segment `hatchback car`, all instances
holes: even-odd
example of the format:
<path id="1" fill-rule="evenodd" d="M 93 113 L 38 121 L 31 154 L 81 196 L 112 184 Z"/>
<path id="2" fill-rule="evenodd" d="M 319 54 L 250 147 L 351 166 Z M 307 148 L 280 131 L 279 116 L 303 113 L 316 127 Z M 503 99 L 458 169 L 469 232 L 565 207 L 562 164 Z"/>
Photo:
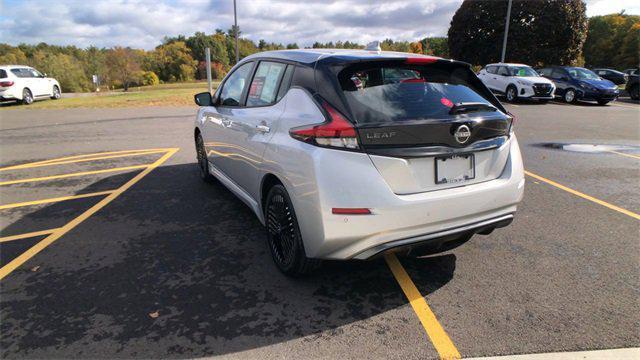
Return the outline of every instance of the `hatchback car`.
<path id="1" fill-rule="evenodd" d="M 498 63 L 496 64 L 488 64 L 479 72 L 478 76 L 483 83 L 493 92 L 499 94 L 503 94 L 508 102 L 514 102 L 521 98 L 537 100 L 541 102 L 546 102 L 554 98 L 555 86 L 553 82 L 539 75 L 535 70 L 528 66 L 523 64 Z"/>
<path id="2" fill-rule="evenodd" d="M 622 72 L 616 70 L 610 69 L 604 69 L 598 68 L 600 69 L 593 69 L 592 71 L 602 78 L 610 81 L 617 85 L 623 85 L 627 81 L 628 75 Z"/>
<path id="3" fill-rule="evenodd" d="M 30 67 L 17 65 L 0 66 L 0 101 L 5 101 L 14 100 L 22 103 L 28 105 L 39 99 L 50 98 L 55 100 L 61 98 L 61 89 L 57 80 L 49 77 Z"/>
<path id="4" fill-rule="evenodd" d="M 601 105 L 604 105 L 611 101 L 615 100 L 619 96 L 620 92 L 617 86 L 612 82 L 602 78 L 592 71 L 581 67 L 554 66 L 544 68 L 539 70 L 540 74 L 552 80 L 555 84 L 557 89 L 556 94 L 564 99 L 565 102 L 572 103 L 579 100 L 596 101 Z"/>
<path id="5" fill-rule="evenodd" d="M 369 259 L 389 251 L 423 254 L 448 250 L 466 242 L 476 233 L 485 234 L 510 223 L 523 194 L 524 182 L 522 159 L 513 127 L 513 118 L 476 76 L 466 63 L 413 54 L 359 50 L 310 49 L 262 52 L 245 58 L 232 69 L 213 96 L 209 93 L 196 94 L 195 101 L 200 106 L 195 121 L 194 136 L 200 173 L 207 182 L 216 178 L 252 209 L 266 228 L 267 242 L 276 265 L 284 274 L 295 275 L 306 273 L 317 267 L 322 259 Z"/>

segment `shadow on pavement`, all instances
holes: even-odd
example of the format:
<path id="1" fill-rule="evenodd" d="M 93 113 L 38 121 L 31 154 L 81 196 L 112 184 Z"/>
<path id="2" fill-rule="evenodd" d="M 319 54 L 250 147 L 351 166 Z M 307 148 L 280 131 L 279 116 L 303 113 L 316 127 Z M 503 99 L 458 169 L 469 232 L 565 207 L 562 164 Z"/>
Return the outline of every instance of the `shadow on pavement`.
<path id="1" fill-rule="evenodd" d="M 328 262 L 316 275 L 302 279 L 290 279 L 280 274 L 272 263 L 263 235 L 263 228 L 251 211 L 220 184 L 208 185 L 201 182 L 193 164 L 159 167 L 115 200 L 16 270 L 1 282 L 0 333 L 1 356 L 5 358 L 51 357 L 56 358 L 185 358 L 225 354 L 265 346 L 315 334 L 319 337 L 330 337 L 342 331 L 341 326 L 367 319 L 407 304 L 407 300 L 383 260 L 367 262 Z M 95 203 L 98 199 L 85 199 L 77 201 L 57 203 L 23 215 L 3 231 L 3 236 L 60 226 Z M 424 295 L 439 289 L 451 279 L 455 270 L 456 257 L 451 254 L 418 259 L 406 258 L 401 260 Z M 127 180 L 118 175 L 93 184 L 82 192 L 95 191 Z M 20 240 L 1 244 L 0 257 L 12 257 L 18 254 L 10 248 L 21 246 Z M 390 325 L 379 321 L 361 325 L 379 327 L 375 330 L 383 336 Z"/>

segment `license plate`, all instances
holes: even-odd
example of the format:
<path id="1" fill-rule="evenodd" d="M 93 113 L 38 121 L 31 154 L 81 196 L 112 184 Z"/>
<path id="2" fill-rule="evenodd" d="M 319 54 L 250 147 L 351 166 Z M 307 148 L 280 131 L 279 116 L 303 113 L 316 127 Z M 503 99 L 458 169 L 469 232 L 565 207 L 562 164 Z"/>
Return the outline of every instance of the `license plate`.
<path id="1" fill-rule="evenodd" d="M 444 157 L 435 157 L 435 180 L 436 184 L 446 184 L 461 183 L 475 178 L 475 159 L 473 154 L 465 154 L 461 155 L 455 155 Z"/>

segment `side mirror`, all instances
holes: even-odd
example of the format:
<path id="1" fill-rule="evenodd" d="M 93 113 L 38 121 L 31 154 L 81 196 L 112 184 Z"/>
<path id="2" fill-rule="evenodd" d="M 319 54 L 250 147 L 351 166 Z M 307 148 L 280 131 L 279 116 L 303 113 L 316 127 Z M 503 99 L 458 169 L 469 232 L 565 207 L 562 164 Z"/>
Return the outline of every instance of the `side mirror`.
<path id="1" fill-rule="evenodd" d="M 47 73 L 43 73 L 42 76 L 44 78 L 46 78 L 48 76 Z"/>
<path id="2" fill-rule="evenodd" d="M 213 104 L 212 97 L 210 93 L 208 92 L 203 92 L 194 95 L 194 99 L 195 103 L 199 106 L 212 106 Z"/>

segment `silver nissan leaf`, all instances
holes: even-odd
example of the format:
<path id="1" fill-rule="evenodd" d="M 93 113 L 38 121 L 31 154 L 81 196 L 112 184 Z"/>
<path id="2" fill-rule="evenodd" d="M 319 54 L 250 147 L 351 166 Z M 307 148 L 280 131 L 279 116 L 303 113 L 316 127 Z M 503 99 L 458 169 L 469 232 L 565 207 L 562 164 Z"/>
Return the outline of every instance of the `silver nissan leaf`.
<path id="1" fill-rule="evenodd" d="M 486 234 L 511 223 L 524 191 L 524 175 L 521 154 L 513 129 L 514 119 L 476 76 L 467 63 L 433 57 L 403 53 L 361 50 L 308 49 L 262 52 L 245 58 L 232 69 L 214 94 L 201 93 L 194 96 L 199 108 L 195 122 L 194 137 L 201 176 L 206 181 L 219 181 L 250 207 L 265 226 L 267 242 L 277 267 L 287 275 L 305 274 L 318 267 L 322 259 L 369 259 L 389 251 L 424 255 L 449 250 L 467 241 L 475 234 Z"/>

